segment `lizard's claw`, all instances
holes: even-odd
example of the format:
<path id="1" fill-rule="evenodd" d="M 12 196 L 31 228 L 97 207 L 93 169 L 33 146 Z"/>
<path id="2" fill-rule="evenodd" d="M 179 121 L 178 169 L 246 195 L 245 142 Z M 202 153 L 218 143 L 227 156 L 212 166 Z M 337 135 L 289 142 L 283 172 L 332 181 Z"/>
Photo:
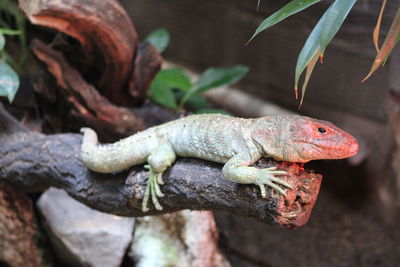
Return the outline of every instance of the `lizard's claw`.
<path id="1" fill-rule="evenodd" d="M 162 183 L 162 173 L 155 173 L 149 166 L 149 176 L 144 195 L 142 202 L 142 210 L 143 212 L 147 212 L 149 210 L 148 205 L 148 201 L 150 196 L 154 206 L 157 210 L 162 210 L 163 208 L 160 204 L 158 200 L 158 197 L 163 197 L 164 195 L 161 190 L 159 185 L 161 180 Z"/>
<path id="2" fill-rule="evenodd" d="M 281 186 L 283 186 L 287 188 L 292 189 L 292 186 L 288 183 L 278 178 L 275 177 L 278 176 L 284 176 L 288 174 L 286 171 L 275 170 L 278 168 L 276 167 L 270 167 L 272 168 L 267 168 L 262 170 L 262 173 L 260 173 L 260 176 L 255 183 L 255 184 L 259 186 L 261 191 L 261 196 L 266 199 L 266 190 L 265 186 L 268 186 L 275 190 L 280 194 L 286 197 L 286 194 L 284 190 Z"/>

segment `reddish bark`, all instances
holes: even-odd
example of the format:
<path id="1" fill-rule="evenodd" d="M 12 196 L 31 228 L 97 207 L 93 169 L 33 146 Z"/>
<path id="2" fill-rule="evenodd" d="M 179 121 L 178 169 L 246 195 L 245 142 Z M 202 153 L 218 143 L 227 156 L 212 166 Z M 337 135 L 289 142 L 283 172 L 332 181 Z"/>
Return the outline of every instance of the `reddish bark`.
<path id="1" fill-rule="evenodd" d="M 82 46 L 84 57 L 81 61 L 85 63 L 85 67 L 101 73 L 100 78 L 96 81 L 96 85 L 107 98 L 116 105 L 134 106 L 143 101 L 147 88 L 156 72 L 160 69 L 162 61 L 161 56 L 152 46 L 144 45 L 137 52 L 138 42 L 137 33 L 128 15 L 116 0 L 97 1 L 93 0 L 28 0 L 20 0 L 20 6 L 27 16 L 31 23 L 56 29 L 76 39 Z"/>
<path id="2" fill-rule="evenodd" d="M 98 1 L 92 0 L 20 0 L 20 5 L 22 9 L 33 24 L 54 28 L 71 36 L 78 40 L 84 50 L 87 60 L 102 67 L 102 73 L 98 87 L 104 88 L 104 94 L 112 100 L 119 98 L 118 92 L 127 81 L 132 69 L 132 62 L 135 55 L 138 41 L 136 31 L 129 17 L 117 1 L 111 0 Z M 95 57 L 99 55 L 103 56 L 101 60 Z"/>
<path id="3" fill-rule="evenodd" d="M 39 231 L 35 218 L 31 200 L 23 193 L 0 181 L 0 265 L 5 264 L 8 266 L 46 266 L 50 265 L 44 261 L 43 250 L 38 247 L 43 238 Z"/>
<path id="4" fill-rule="evenodd" d="M 153 46 L 148 43 L 139 44 L 138 53 L 135 59 L 135 67 L 130 79 L 128 86 L 129 93 L 135 103 L 145 98 L 147 90 L 153 78 L 156 74 L 161 68 L 162 59 L 160 55 L 157 50 Z M 122 103 L 125 105 L 129 105 L 129 103 Z M 131 100 L 126 98 L 127 101 Z"/>

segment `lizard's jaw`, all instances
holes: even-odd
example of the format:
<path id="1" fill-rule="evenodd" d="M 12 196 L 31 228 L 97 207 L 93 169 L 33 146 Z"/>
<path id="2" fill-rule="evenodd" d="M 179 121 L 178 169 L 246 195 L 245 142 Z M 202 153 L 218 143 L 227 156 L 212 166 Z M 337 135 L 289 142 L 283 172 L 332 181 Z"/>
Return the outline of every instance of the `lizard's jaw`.
<path id="1" fill-rule="evenodd" d="M 331 142 L 307 142 L 303 141 L 301 142 L 297 142 L 296 148 L 298 157 L 297 160 L 293 160 L 296 162 L 307 162 L 311 160 L 336 159 L 342 159 L 351 157 L 357 154 L 359 147 L 358 143 L 355 138 L 351 136 L 346 138 L 346 142 L 334 142 L 334 144 Z"/>

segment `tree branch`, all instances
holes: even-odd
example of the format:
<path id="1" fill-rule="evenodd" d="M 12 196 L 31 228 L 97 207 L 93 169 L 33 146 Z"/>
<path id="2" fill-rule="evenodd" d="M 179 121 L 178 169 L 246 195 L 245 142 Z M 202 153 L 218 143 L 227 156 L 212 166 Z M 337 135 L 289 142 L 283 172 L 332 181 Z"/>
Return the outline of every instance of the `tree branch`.
<path id="1" fill-rule="evenodd" d="M 181 158 L 170 168 L 164 174 L 165 185 L 161 187 L 166 196 L 159 200 L 164 208 L 163 212 L 152 209 L 148 214 L 141 211 L 141 202 L 146 183 L 147 175 L 143 168 L 135 167 L 126 172 L 114 174 L 101 174 L 90 171 L 84 166 L 80 156 L 81 134 L 69 134 L 43 135 L 30 132 L 22 127 L 1 107 L 0 112 L 0 181 L 5 181 L 13 184 L 28 191 L 41 191 L 50 186 L 54 186 L 65 190 L 73 197 L 91 207 L 106 212 L 126 216 L 141 216 L 159 214 L 183 209 L 208 210 L 221 210 L 231 212 L 245 216 L 250 216 L 281 227 L 294 228 L 303 225 L 308 219 L 317 197 L 322 176 L 311 172 L 304 171 L 302 167 L 296 164 L 280 164 L 279 168 L 287 170 L 291 175 L 285 180 L 293 185 L 293 189 L 287 191 L 287 199 L 267 189 L 267 199 L 260 198 L 258 186 L 250 185 L 240 185 L 229 181 L 223 178 L 221 172 L 222 165 L 197 159 Z M 269 163 L 268 166 L 277 165 L 277 163 Z"/>

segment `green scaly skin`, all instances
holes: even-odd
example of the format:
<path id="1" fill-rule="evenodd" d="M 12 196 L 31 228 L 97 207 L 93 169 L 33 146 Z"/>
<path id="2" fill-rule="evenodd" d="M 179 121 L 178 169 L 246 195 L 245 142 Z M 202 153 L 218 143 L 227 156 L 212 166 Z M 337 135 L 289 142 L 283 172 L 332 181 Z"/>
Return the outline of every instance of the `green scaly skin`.
<path id="1" fill-rule="evenodd" d="M 89 128 L 83 128 L 82 157 L 84 164 L 90 169 L 97 172 L 106 173 L 117 172 L 139 164 L 148 163 L 149 177 L 142 204 L 143 212 L 149 211 L 148 202 L 150 197 L 154 207 L 158 210 L 163 209 L 157 198 L 164 196 L 159 186 L 163 184 L 162 177 L 163 172 L 175 161 L 177 156 L 184 157 L 194 157 L 224 164 L 222 171 L 225 178 L 240 184 L 254 184 L 260 187 L 262 197 L 266 197 L 265 185 L 271 187 L 280 194 L 285 195 L 285 188 L 291 188 L 290 184 L 278 178 L 288 173 L 274 168 L 261 169 L 250 166 L 263 157 L 270 157 L 276 160 L 292 162 L 306 162 L 319 159 L 340 159 L 355 155 L 358 150 L 358 143 L 354 137 L 328 122 L 300 116 L 275 116 L 252 119 L 243 119 L 217 114 L 191 115 L 190 116 L 157 126 L 138 133 L 112 144 L 98 145 L 97 136 L 95 132 Z"/>

